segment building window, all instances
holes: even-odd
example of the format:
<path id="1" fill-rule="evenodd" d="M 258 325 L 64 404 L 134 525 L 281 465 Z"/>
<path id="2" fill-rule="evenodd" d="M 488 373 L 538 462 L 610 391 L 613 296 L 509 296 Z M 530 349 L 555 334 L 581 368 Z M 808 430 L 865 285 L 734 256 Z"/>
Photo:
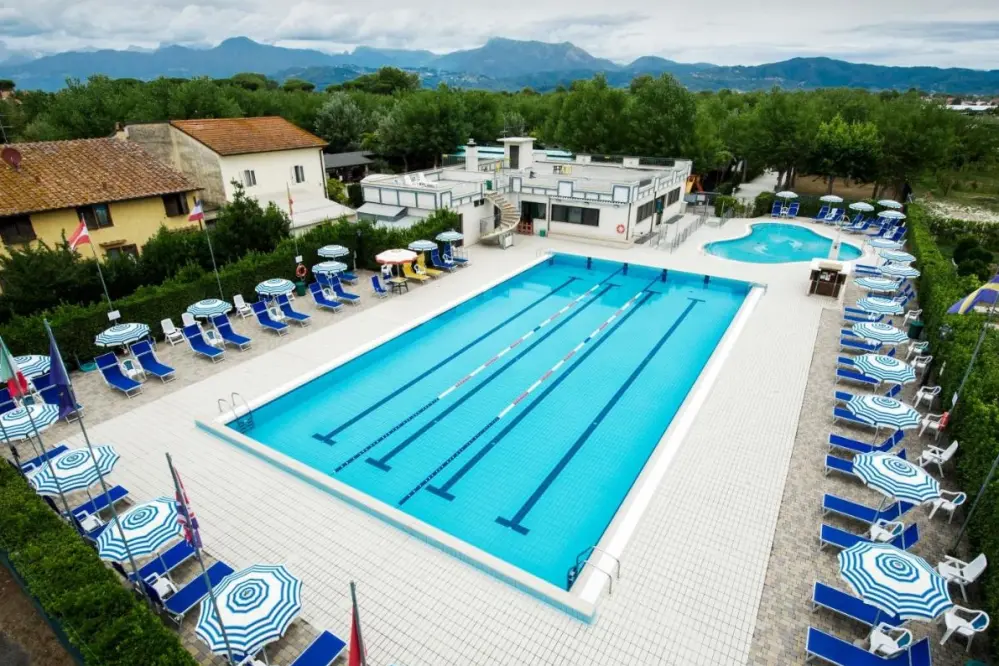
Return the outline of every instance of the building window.
<path id="1" fill-rule="evenodd" d="M 546 204 L 537 202 L 523 201 L 521 204 L 521 214 L 523 218 L 534 220 L 542 220 L 546 219 Z"/>
<path id="2" fill-rule="evenodd" d="M 115 259 L 127 256 L 133 258 L 133 259 L 138 257 L 138 247 L 134 244 L 128 244 L 114 247 L 106 248 L 105 251 L 106 256 L 110 259 Z"/>
<path id="3" fill-rule="evenodd" d="M 636 222 L 640 222 L 652 216 L 655 210 L 656 202 L 653 200 L 639 206 L 637 210 Z"/>
<path id="4" fill-rule="evenodd" d="M 297 165 L 292 168 L 292 176 L 295 183 L 300 183 L 305 182 L 305 171 L 304 166 Z"/>
<path id="5" fill-rule="evenodd" d="M 669 192 L 666 205 L 668 206 L 678 202 L 680 198 L 681 188 L 677 188 L 670 192 Z"/>
<path id="6" fill-rule="evenodd" d="M 189 210 L 186 193 L 175 193 L 162 196 L 162 199 L 167 216 L 170 217 L 189 214 Z"/>
<path id="7" fill-rule="evenodd" d="M 251 187 L 256 185 L 256 179 L 254 170 L 244 170 L 242 173 L 242 180 L 244 187 Z"/>
<path id="8" fill-rule="evenodd" d="M 553 204 L 551 219 L 556 222 L 564 222 L 576 224 L 581 224 L 589 226 L 599 226 L 599 209 L 576 207 Z"/>
<path id="9" fill-rule="evenodd" d="M 654 210 L 657 212 L 663 212 L 665 205 L 666 195 L 663 195 L 654 200 L 656 205 Z"/>
<path id="10" fill-rule="evenodd" d="M 36 237 L 32 224 L 28 215 L 13 216 L 0 218 L 0 238 L 6 245 L 25 243 L 35 239 Z"/>
<path id="11" fill-rule="evenodd" d="M 475 200 L 473 203 L 473 207 L 478 207 L 484 205 L 485 201 L 484 199 L 478 199 L 480 200 Z"/>
<path id="12" fill-rule="evenodd" d="M 93 230 L 114 226 L 108 204 L 94 204 L 94 205 L 77 208 L 78 215 L 83 218 L 88 229 Z"/>

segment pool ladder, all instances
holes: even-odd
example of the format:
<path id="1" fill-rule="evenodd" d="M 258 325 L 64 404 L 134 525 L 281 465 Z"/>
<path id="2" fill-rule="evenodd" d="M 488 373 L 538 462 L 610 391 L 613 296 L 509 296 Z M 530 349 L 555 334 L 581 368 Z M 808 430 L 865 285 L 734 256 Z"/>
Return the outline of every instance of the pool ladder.
<path id="1" fill-rule="evenodd" d="M 241 433 L 245 433 L 252 429 L 255 424 L 252 410 L 245 399 L 238 392 L 231 392 L 229 401 L 222 397 L 217 400 L 217 404 L 220 414 L 231 413 L 233 419 L 228 423 Z M 245 411 L 240 415 L 238 408 L 240 402 Z"/>
<path id="2" fill-rule="evenodd" d="M 580 552 L 576 557 L 576 563 L 567 571 L 567 591 L 572 585 L 582 572 L 583 568 L 588 565 L 592 568 L 607 576 L 609 584 L 608 592 L 611 596 L 613 592 L 613 581 L 620 578 L 621 564 L 619 559 L 600 547 L 594 545 Z M 596 564 L 591 562 L 590 558 L 594 552 L 598 552 L 611 558 L 616 563 L 614 576 L 610 573 Z"/>

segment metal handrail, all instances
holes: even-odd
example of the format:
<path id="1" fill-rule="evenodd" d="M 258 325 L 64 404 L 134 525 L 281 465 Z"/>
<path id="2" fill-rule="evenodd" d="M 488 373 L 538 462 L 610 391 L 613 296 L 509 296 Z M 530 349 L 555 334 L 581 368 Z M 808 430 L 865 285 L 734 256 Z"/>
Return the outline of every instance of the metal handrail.
<path id="1" fill-rule="evenodd" d="M 587 559 L 583 564 L 583 566 L 590 565 L 594 569 L 599 572 L 603 573 L 608 576 L 608 593 L 611 597 L 613 593 L 613 579 L 610 573 L 609 573 L 589 560 Z"/>
<path id="2" fill-rule="evenodd" d="M 580 568 L 580 563 L 582 559 L 584 567 L 589 561 L 589 557 L 594 552 L 599 552 L 609 557 L 615 561 L 617 578 L 620 579 L 621 564 L 619 558 L 613 555 L 606 550 L 596 545 L 586 548 L 578 554 L 576 558 L 576 564 L 577 568 Z"/>

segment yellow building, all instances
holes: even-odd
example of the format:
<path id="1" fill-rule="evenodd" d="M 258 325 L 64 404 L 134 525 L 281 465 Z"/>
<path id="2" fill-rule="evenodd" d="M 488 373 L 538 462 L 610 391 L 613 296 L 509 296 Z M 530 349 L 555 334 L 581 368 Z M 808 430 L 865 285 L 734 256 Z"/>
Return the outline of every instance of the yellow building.
<path id="1" fill-rule="evenodd" d="M 198 186 L 185 176 L 153 158 L 136 144 L 111 138 L 14 144 L 4 146 L 0 165 L 0 234 L 4 247 L 19 246 L 40 240 L 54 246 L 70 235 L 82 219 L 86 222 L 94 249 L 103 257 L 125 254 L 137 255 L 142 245 L 162 227 L 177 229 L 197 224 L 188 220 Z"/>

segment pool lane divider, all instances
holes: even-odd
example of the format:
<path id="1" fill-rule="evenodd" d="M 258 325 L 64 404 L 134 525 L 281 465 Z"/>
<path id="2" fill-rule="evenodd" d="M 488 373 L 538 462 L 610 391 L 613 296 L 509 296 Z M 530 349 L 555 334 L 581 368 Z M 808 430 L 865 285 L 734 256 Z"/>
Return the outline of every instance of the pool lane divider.
<path id="1" fill-rule="evenodd" d="M 318 433 L 312 434 L 313 438 L 330 445 L 335 443 L 334 437 L 338 434 L 432 374 L 448 363 L 464 353 L 483 340 L 539 304 L 558 293 L 580 278 L 570 277 L 567 281 L 557 286 L 544 295 L 513 314 L 413 379 L 397 388 L 393 391 L 358 413 L 339 426 L 326 434 Z"/>
<path id="2" fill-rule="evenodd" d="M 701 299 L 688 297 L 690 301 L 685 309 L 618 389 L 598 414 L 556 464 L 528 499 L 515 514 L 512 518 L 508 519 L 501 516 L 496 518 L 496 523 L 510 528 L 520 534 L 526 535 L 530 530 L 523 526 L 522 522 L 552 484 L 592 435 L 598 427 L 656 355 L 698 304 L 705 302 Z"/>
<path id="3" fill-rule="evenodd" d="M 451 501 L 454 497 L 448 490 L 490 451 L 500 439 L 527 414 L 582 363 L 592 350 L 599 347 L 602 342 L 610 338 L 610 334 L 601 337 L 596 344 L 580 356 L 578 362 L 557 378 L 555 382 L 526 410 L 520 414 L 441 487 L 427 487 L 429 483 L 491 428 L 504 418 L 536 389 L 560 369 L 592 340 L 597 337 L 615 321 L 620 318 L 621 325 L 634 312 L 652 296 L 647 286 L 632 297 L 571 350 L 551 368 L 510 403 L 468 440 L 459 447 L 398 502 L 400 507 L 426 486 L 429 492 Z M 614 330 L 620 328 L 620 323 Z"/>
<path id="4" fill-rule="evenodd" d="M 593 303 L 598 301 L 602 295 L 618 285 L 607 283 L 595 298 L 590 300 L 564 318 L 532 343 L 523 353 L 462 397 L 437 417 L 426 424 L 380 459 L 367 458 L 367 462 L 384 471 L 391 469 L 385 462 L 402 450 L 481 389 L 526 355 L 540 342 L 558 330 Z M 340 472 L 404 426 L 436 404 L 457 386 L 453 385 L 449 389 L 434 398 L 376 439 L 342 462 L 334 469 L 334 473 Z M 516 347 L 527 337 L 532 337 L 534 332 L 543 328 L 582 301 L 596 289 L 600 287 L 599 283 L 535 327 L 529 335 L 522 336 L 514 343 L 505 348 L 506 352 Z M 477 369 L 476 374 L 496 361 L 488 361 Z M 502 356 L 498 353 L 494 359 Z"/>

